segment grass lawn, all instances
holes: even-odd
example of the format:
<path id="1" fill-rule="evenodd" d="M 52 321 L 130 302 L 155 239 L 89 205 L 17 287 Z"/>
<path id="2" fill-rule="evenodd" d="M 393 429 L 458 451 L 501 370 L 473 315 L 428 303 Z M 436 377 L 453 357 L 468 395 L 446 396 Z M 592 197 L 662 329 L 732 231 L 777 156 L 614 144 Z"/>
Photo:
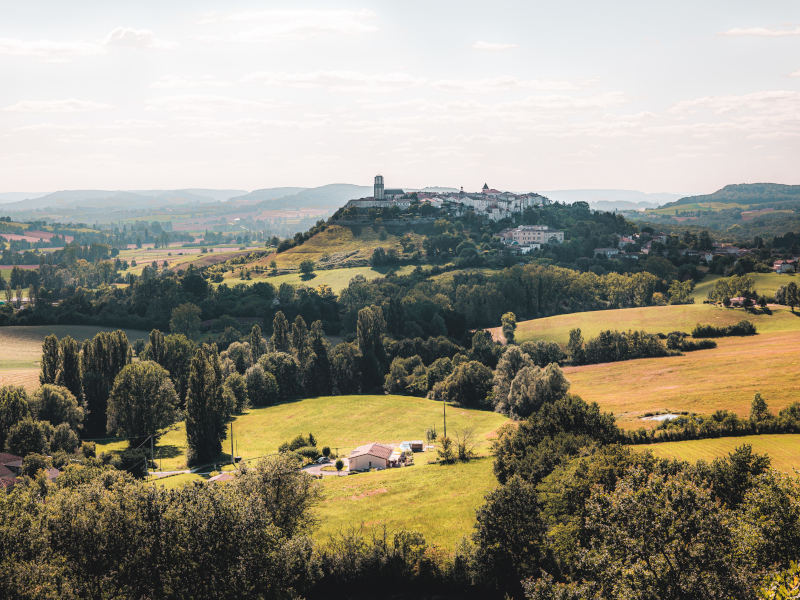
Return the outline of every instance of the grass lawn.
<path id="1" fill-rule="evenodd" d="M 654 421 L 643 421 L 639 418 L 646 412 L 667 412 L 688 411 L 707 415 L 718 409 L 729 409 L 742 416 L 748 415 L 754 393 L 761 392 L 774 412 L 800 399 L 800 331 L 761 333 L 755 336 L 717 339 L 718 348 L 687 353 L 682 356 L 646 359 L 564 368 L 572 390 L 586 401 L 595 401 L 605 410 L 615 413 L 622 427 L 656 426 Z"/>
<path id="2" fill-rule="evenodd" d="M 800 318 L 784 307 L 772 306 L 772 315 L 759 314 L 755 315 L 746 312 L 742 309 L 728 309 L 707 304 L 691 304 L 687 305 L 656 306 L 583 312 L 555 316 L 518 322 L 516 338 L 519 343 L 530 340 L 550 340 L 566 345 L 570 329 L 581 328 L 584 339 L 595 337 L 603 330 L 643 330 L 653 333 L 666 333 L 677 330 L 690 332 L 698 322 L 724 326 L 745 319 L 752 321 L 760 332 L 800 330 Z M 496 340 L 501 336 L 500 327 L 489 329 Z"/>
<path id="3" fill-rule="evenodd" d="M 340 477 L 325 477 L 321 483 L 324 501 L 314 510 L 319 522 L 315 537 L 324 542 L 330 535 L 360 527 L 367 536 L 373 530 L 380 535 L 384 526 L 391 532 L 400 529 L 414 530 L 423 533 L 428 542 L 453 550 L 461 539 L 471 533 L 475 520 L 475 510 L 483 504 L 485 495 L 497 485 L 492 469 L 493 459 L 487 456 L 464 464 L 447 465 L 427 464 L 425 453 L 417 453 L 414 466 Z"/>
<path id="4" fill-rule="evenodd" d="M 442 425 L 442 404 L 427 399 L 404 396 L 370 395 L 322 397 L 283 403 L 276 406 L 253 409 L 233 421 L 233 429 L 238 455 L 247 460 L 277 452 L 279 445 L 300 434 L 314 433 L 320 447 L 327 445 L 343 456 L 357 446 L 373 441 L 393 443 L 411 439 L 424 439 L 427 428 L 434 425 L 441 433 Z M 448 431 L 456 432 L 470 427 L 474 429 L 480 454 L 487 454 L 494 431 L 508 420 L 504 416 L 491 412 L 466 409 L 449 406 L 447 410 Z M 176 470 L 186 468 L 186 445 L 184 424 L 180 423 L 161 437 L 156 448 L 156 459 L 163 470 Z M 123 450 L 128 445 L 125 441 L 108 440 L 98 443 L 98 452 Z M 223 452 L 229 452 L 230 440 L 223 441 Z"/>
<path id="5" fill-rule="evenodd" d="M 14 326 L 0 327 L 0 385 L 22 385 L 30 391 L 38 387 L 39 364 L 41 357 L 42 342 L 46 336 L 52 333 L 60 338 L 65 336 L 70 335 L 80 342 L 93 336 L 100 331 L 110 331 L 115 329 L 106 327 L 75 325 L 48 325 L 44 326 Z M 125 329 L 130 341 L 147 336 L 147 331 Z"/>
<path id="6" fill-rule="evenodd" d="M 782 471 L 791 473 L 795 469 L 800 469 L 800 434 L 767 434 L 749 436 L 716 438 L 700 440 L 692 440 L 635 446 L 643 450 L 652 450 L 656 456 L 666 458 L 675 458 L 692 462 L 702 459 L 709 461 L 721 456 L 725 456 L 743 444 L 750 444 L 755 452 L 769 455 L 772 460 L 772 467 Z"/>
<path id="7" fill-rule="evenodd" d="M 317 270 L 311 278 L 304 278 L 299 272 L 272 276 L 261 276 L 255 277 L 251 280 L 240 280 L 239 271 L 227 272 L 223 282 L 231 286 L 239 284 L 250 284 L 258 282 L 266 282 L 278 287 L 285 282 L 296 286 L 305 286 L 314 288 L 320 285 L 328 285 L 334 293 L 338 293 L 349 285 L 350 281 L 359 274 L 369 281 L 385 276 L 392 272 L 403 274 L 410 273 L 415 267 L 411 265 L 405 265 L 395 269 L 383 269 L 378 270 L 368 266 L 364 267 L 349 267 L 334 269 Z"/>
<path id="8" fill-rule="evenodd" d="M 780 286 L 784 285 L 791 281 L 800 282 L 800 277 L 794 274 L 762 273 L 750 273 L 749 276 L 753 278 L 755 283 L 754 287 L 757 292 L 771 298 Z M 718 275 L 708 275 L 697 284 L 693 293 L 696 302 L 700 303 L 707 298 L 710 290 L 713 289 L 715 281 L 722 277 Z"/>

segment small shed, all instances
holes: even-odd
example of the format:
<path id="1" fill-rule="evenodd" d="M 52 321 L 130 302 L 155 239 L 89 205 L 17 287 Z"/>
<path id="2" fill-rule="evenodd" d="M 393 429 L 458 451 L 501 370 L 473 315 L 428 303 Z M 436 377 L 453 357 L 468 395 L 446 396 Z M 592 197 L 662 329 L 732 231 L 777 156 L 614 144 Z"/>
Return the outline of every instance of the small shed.
<path id="1" fill-rule="evenodd" d="M 393 447 L 375 442 L 358 447 L 350 453 L 349 460 L 349 472 L 364 471 L 374 468 L 381 469 L 389 467 L 389 460 L 393 452 Z"/>

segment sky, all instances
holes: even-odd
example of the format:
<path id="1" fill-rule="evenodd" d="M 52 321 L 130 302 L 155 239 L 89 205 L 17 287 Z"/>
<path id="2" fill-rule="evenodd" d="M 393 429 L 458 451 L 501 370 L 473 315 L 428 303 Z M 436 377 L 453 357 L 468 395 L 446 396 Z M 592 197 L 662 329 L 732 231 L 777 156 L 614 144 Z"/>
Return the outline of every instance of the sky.
<path id="1" fill-rule="evenodd" d="M 513 191 L 596 188 L 638 189 L 651 192 L 708 193 L 726 184 L 765 181 L 800 184 L 800 0 L 544 1 L 397 0 L 375 1 L 208 2 L 0 1 L 0 191 L 51 191 L 59 189 L 140 189 L 202 187 L 247 189 L 282 186 L 313 186 L 336 182 L 371 184 L 374 174 L 383 173 L 387 187 L 460 186 L 474 191 L 484 184 Z"/>

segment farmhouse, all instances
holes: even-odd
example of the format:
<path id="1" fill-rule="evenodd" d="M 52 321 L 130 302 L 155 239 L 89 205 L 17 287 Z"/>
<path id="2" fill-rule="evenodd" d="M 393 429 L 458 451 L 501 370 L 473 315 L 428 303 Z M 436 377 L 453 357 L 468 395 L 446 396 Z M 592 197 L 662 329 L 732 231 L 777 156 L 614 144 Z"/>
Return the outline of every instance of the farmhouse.
<path id="1" fill-rule="evenodd" d="M 797 260 L 778 260 L 774 261 L 773 266 L 773 270 L 777 273 L 788 273 L 795 272 L 796 268 Z"/>
<path id="2" fill-rule="evenodd" d="M 0 453 L 0 489 L 11 490 L 19 480 L 23 462 L 22 457 L 7 453 Z M 51 467 L 45 470 L 47 478 L 52 482 L 60 474 L 59 470 Z"/>
<path id="3" fill-rule="evenodd" d="M 393 452 L 393 447 L 375 442 L 358 447 L 350 453 L 349 460 L 349 471 L 365 471 L 373 468 L 382 469 L 389 467 L 389 460 Z"/>

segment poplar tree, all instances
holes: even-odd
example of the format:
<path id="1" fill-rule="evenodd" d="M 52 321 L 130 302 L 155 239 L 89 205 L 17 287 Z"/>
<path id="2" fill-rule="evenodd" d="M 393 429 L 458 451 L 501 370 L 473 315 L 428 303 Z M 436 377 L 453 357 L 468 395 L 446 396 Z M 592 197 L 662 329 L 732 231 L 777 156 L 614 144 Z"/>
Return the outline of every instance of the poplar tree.
<path id="1" fill-rule="evenodd" d="M 225 400 L 223 396 L 223 384 L 218 355 L 215 348 L 206 343 L 198 348 L 193 357 L 190 366 L 186 406 L 186 430 L 188 449 L 188 464 L 202 464 L 210 462 L 217 458 L 222 450 L 222 440 L 226 438 L 225 423 Z"/>
<path id="2" fill-rule="evenodd" d="M 357 318 L 357 340 L 362 359 L 361 369 L 362 373 L 362 384 L 365 390 L 372 390 L 382 386 L 386 364 L 386 357 L 382 339 L 386 329 L 386 324 L 380 307 L 372 306 L 360 309 Z"/>
<path id="3" fill-rule="evenodd" d="M 131 359 L 131 350 L 126 334 L 120 330 L 113 332 L 100 332 L 93 338 L 84 342 L 81 354 L 81 380 L 85 403 L 89 413 L 85 428 L 88 437 L 98 437 L 105 434 L 106 426 L 106 411 L 108 399 L 115 377 Z"/>
<path id="4" fill-rule="evenodd" d="M 282 311 L 278 311 L 275 315 L 273 321 L 273 332 L 271 338 L 271 343 L 274 351 L 279 352 L 290 352 L 289 325 L 288 321 Z"/>
<path id="5" fill-rule="evenodd" d="M 253 362 L 257 362 L 258 358 L 267 351 L 266 342 L 263 337 L 261 327 L 257 324 L 252 327 L 250 334 L 249 339 Z"/>
<path id="6" fill-rule="evenodd" d="M 70 336 L 66 336 L 60 340 L 59 351 L 59 369 L 56 379 L 56 384 L 65 387 L 77 398 L 82 398 L 82 388 L 80 370 L 80 347 L 77 341 Z"/>
<path id="7" fill-rule="evenodd" d="M 39 377 L 40 384 L 44 385 L 49 384 L 55 384 L 59 366 L 59 342 L 56 336 L 51 334 L 44 339 L 42 346 L 41 371 Z"/>

